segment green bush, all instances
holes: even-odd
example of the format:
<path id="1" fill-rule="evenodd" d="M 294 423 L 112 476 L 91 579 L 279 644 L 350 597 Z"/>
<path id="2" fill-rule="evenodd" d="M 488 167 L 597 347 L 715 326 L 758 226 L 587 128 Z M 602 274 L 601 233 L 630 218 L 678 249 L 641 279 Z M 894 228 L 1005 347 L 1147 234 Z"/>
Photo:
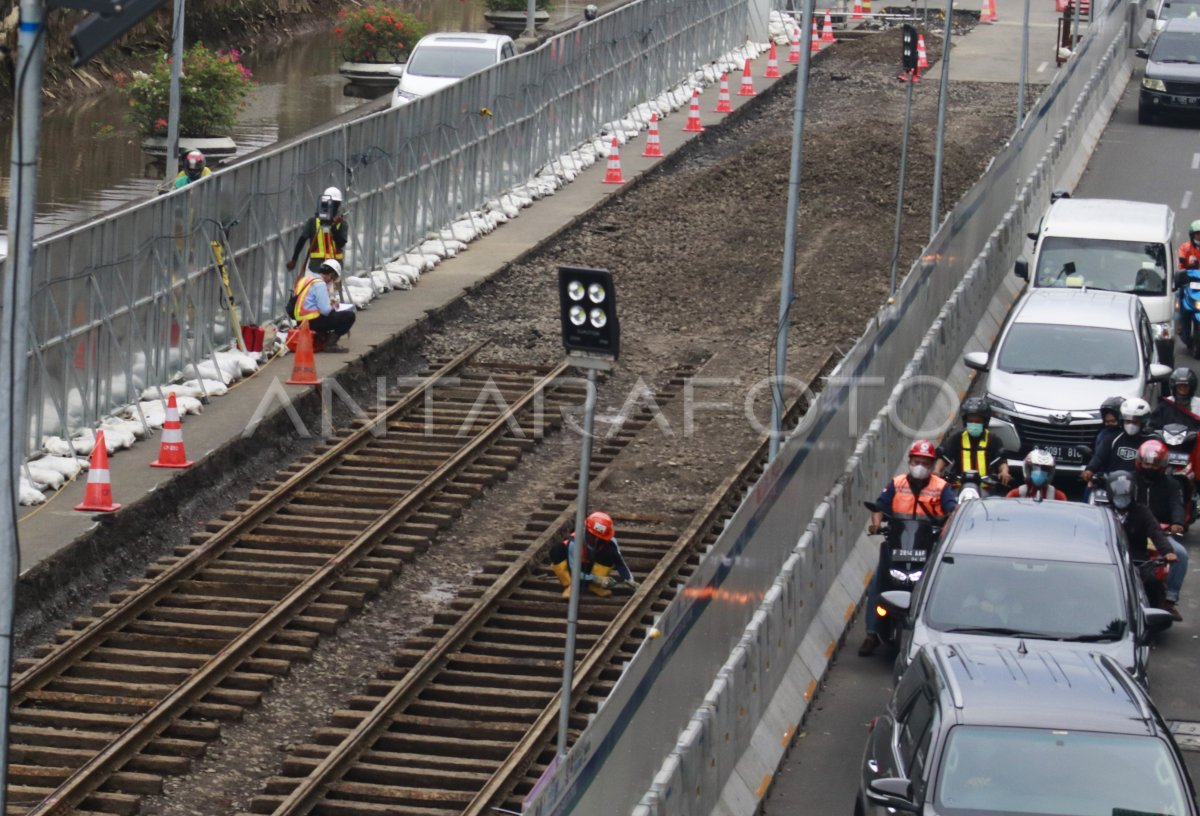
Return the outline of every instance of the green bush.
<path id="1" fill-rule="evenodd" d="M 227 135 L 235 123 L 238 111 L 244 106 L 245 97 L 253 84 L 249 70 L 240 63 L 240 52 L 234 50 L 215 52 L 198 43 L 185 52 L 181 80 L 180 136 L 199 137 Z M 165 52 L 155 62 L 149 74 L 138 72 L 128 82 L 118 78 L 130 105 L 128 120 L 143 136 L 166 135 L 168 126 L 171 60 Z"/>
<path id="2" fill-rule="evenodd" d="M 353 62 L 402 62 L 406 60 L 408 51 L 426 32 L 426 25 L 412 14 L 385 3 L 371 3 L 365 6 L 340 7 L 334 33 L 340 43 L 343 60 Z"/>

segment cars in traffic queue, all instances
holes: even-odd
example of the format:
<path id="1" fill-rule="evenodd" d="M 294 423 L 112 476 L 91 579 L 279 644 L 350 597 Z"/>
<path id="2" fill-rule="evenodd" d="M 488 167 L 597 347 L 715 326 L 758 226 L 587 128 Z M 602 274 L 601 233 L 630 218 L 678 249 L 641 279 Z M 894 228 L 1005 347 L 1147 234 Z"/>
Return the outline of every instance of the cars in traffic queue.
<path id="1" fill-rule="evenodd" d="M 1010 467 L 1018 467 L 1034 446 L 1048 451 L 1055 457 L 1058 472 L 1082 472 L 1102 421 L 1099 405 L 1109 397 L 1152 399 L 1158 384 L 1169 377 L 1171 369 L 1158 361 L 1152 326 L 1139 299 L 1132 295 L 1106 291 L 1037 287 L 1029 289 L 1012 309 L 992 354 L 974 351 L 963 356 L 967 367 L 987 373 L 984 394 L 993 406 L 989 428 L 1004 448 L 1017 456 L 1009 460 Z"/>
<path id="2" fill-rule="evenodd" d="M 1135 295 L 1140 299 L 1149 319 L 1160 362 L 1173 366 L 1176 288 L 1174 240 L 1175 214 L 1171 207 L 1160 203 L 1107 199 L 1076 198 L 1060 194 L 1055 197 L 1036 230 L 1027 236 L 1034 241 L 1033 265 L 1024 256 L 1016 261 L 1014 272 L 1032 287 L 1070 288 L 1119 292 Z"/>
<path id="3" fill-rule="evenodd" d="M 923 577 L 913 592 L 897 590 L 882 593 L 882 605 L 902 621 L 895 675 L 901 675 L 923 647 L 931 645 L 1053 642 L 1067 650 L 1104 652 L 1141 683 L 1146 681 L 1151 637 L 1172 625 L 1171 613 L 1150 607 L 1142 583 L 1129 558 L 1123 530 L 1109 509 L 1075 502 L 988 498 L 961 504 L 927 563 Z"/>
<path id="4" fill-rule="evenodd" d="M 440 32 L 422 37 L 413 48 L 406 63 L 395 65 L 389 71 L 400 79 L 392 94 L 391 107 L 398 107 L 455 83 L 467 76 L 490 67 L 517 54 L 512 37 L 505 35 L 465 32 Z"/>
<path id="5" fill-rule="evenodd" d="M 1200 18 L 1187 17 L 1168 20 L 1149 47 L 1136 49 L 1137 56 L 1146 59 L 1138 101 L 1138 123 L 1150 124 L 1156 115 L 1200 113 Z"/>
<path id="6" fill-rule="evenodd" d="M 922 649 L 901 679 L 884 713 L 872 722 L 865 750 L 855 808 L 856 816 L 874 816 L 907 812 L 933 816 L 997 814 L 1036 814 L 1040 816 L 1196 816 L 1195 790 L 1172 734 L 1142 688 L 1108 655 L 1050 648 L 1031 642 L 1011 646 L 945 644 Z"/>

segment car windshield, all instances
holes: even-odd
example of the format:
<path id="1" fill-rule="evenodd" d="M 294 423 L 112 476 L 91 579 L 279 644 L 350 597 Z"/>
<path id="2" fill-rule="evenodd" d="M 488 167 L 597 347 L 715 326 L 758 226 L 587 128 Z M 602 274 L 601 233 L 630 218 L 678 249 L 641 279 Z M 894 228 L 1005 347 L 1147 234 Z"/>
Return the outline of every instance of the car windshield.
<path id="1" fill-rule="evenodd" d="M 958 554 L 944 556 L 930 588 L 924 614 L 926 625 L 943 632 L 1089 641 L 1117 640 L 1124 636 L 1128 624 L 1116 565 Z M 1053 547 L 1052 537 L 1045 546 Z"/>
<path id="2" fill-rule="evenodd" d="M 491 49 L 438 46 L 428 46 L 415 49 L 405 69 L 406 74 L 418 76 L 461 78 L 490 66 L 496 61 L 495 52 Z"/>
<path id="3" fill-rule="evenodd" d="M 935 793 L 937 813 L 950 815 L 1029 814 L 1064 816 L 1183 816 L 1188 813 L 1185 788 L 1168 744 L 1156 737 L 1028 728 L 957 726 L 950 731 L 943 754 Z"/>
<path id="4" fill-rule="evenodd" d="M 1016 374 L 1042 374 L 1054 376 L 1119 380 L 1134 379 L 1139 373 L 1139 356 L 1134 334 L 1130 331 L 1083 326 L 1034 323 L 1015 323 L 1004 339 L 996 366 L 1003 371 Z"/>
<path id="5" fill-rule="evenodd" d="M 1200 36 L 1192 32 L 1178 31 L 1164 31 L 1157 37 L 1150 57 L 1150 61 L 1176 63 L 1200 63 Z"/>
<path id="6" fill-rule="evenodd" d="M 1166 247 L 1161 243 L 1054 237 L 1045 237 L 1039 250 L 1035 281 L 1036 286 L 1086 288 L 1150 296 L 1167 294 Z"/>
<path id="7" fill-rule="evenodd" d="M 1164 3 L 1160 11 L 1159 19 L 1164 20 L 1179 18 L 1200 18 L 1200 4 L 1185 2 L 1185 0 L 1172 0 L 1172 2 Z"/>

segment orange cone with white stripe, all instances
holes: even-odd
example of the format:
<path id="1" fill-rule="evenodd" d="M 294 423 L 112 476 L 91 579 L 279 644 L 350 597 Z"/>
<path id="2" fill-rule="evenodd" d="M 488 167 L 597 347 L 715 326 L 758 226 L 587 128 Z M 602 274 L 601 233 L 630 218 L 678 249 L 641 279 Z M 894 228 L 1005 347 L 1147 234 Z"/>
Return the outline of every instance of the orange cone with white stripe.
<path id="1" fill-rule="evenodd" d="M 836 42 L 833 31 L 830 9 L 826 9 L 823 22 L 820 41 L 824 43 L 832 43 Z"/>
<path id="2" fill-rule="evenodd" d="M 793 27 L 790 32 L 790 46 L 787 61 L 795 65 L 801 61 L 800 42 L 799 27 Z"/>
<path id="3" fill-rule="evenodd" d="M 320 384 L 320 379 L 315 372 L 314 345 L 313 334 L 309 321 L 303 320 L 297 333 L 297 338 L 292 376 L 287 380 L 287 384 L 300 384 L 309 385 Z"/>
<path id="4" fill-rule="evenodd" d="M 818 52 L 820 49 L 820 41 L 817 23 L 815 19 L 813 20 L 810 43 L 810 52 Z"/>
<path id="5" fill-rule="evenodd" d="M 723 73 L 721 77 L 718 100 L 715 110 L 718 113 L 729 113 L 733 111 L 732 107 L 727 74 Z"/>
<path id="6" fill-rule="evenodd" d="M 853 20 L 859 20 L 864 19 L 864 10 L 860 0 L 854 0 L 851 18 Z"/>
<path id="7" fill-rule="evenodd" d="M 618 140 L 614 137 L 611 144 L 611 148 L 608 160 L 606 172 L 603 182 L 605 184 L 623 184 L 624 181 L 620 162 Z"/>
<path id="8" fill-rule="evenodd" d="M 765 78 L 781 78 L 777 57 L 776 45 L 773 40 L 770 45 L 768 60 L 765 74 Z"/>
<path id="9" fill-rule="evenodd" d="M 660 137 L 657 114 L 652 114 L 648 132 L 646 145 L 642 155 L 645 157 L 662 157 L 663 155 L 661 148 Z"/>
<path id="10" fill-rule="evenodd" d="M 95 437 L 95 445 L 90 460 L 89 470 L 83 502 L 73 508 L 78 511 L 103 512 L 114 512 L 122 506 L 113 502 L 108 459 L 103 430 L 97 430 Z"/>
<path id="11" fill-rule="evenodd" d="M 926 69 L 929 67 L 923 34 L 919 34 L 917 46 L 918 64 L 918 69 Z"/>
<path id="12" fill-rule="evenodd" d="M 743 74 L 739 91 L 739 96 L 755 96 L 756 94 L 753 83 L 751 68 L 751 63 L 750 59 L 746 59 L 745 61 Z"/>
<path id="13" fill-rule="evenodd" d="M 983 0 L 982 5 L 980 19 L 980 23 L 994 23 L 999 19 L 996 13 L 994 0 Z"/>
<path id="14" fill-rule="evenodd" d="M 151 467 L 170 468 L 188 468 L 194 463 L 187 459 L 185 449 L 179 412 L 175 392 L 170 392 L 166 410 L 166 415 L 162 430 L 159 458 L 151 463 Z"/>
<path id="15" fill-rule="evenodd" d="M 862 9 L 864 14 L 868 15 L 872 14 L 872 0 L 862 0 Z"/>
<path id="16" fill-rule="evenodd" d="M 694 88 L 692 100 L 690 104 L 689 113 L 684 130 L 686 132 L 698 133 L 704 131 L 704 127 L 701 123 L 699 105 L 699 90 Z"/>

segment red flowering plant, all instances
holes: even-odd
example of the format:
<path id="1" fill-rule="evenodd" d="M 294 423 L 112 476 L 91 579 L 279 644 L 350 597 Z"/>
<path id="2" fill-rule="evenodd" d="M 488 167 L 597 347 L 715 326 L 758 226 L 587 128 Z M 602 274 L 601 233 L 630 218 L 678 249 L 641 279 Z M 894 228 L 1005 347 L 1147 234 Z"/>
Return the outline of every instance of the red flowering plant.
<path id="1" fill-rule="evenodd" d="M 234 50 L 216 52 L 208 49 L 202 44 L 197 44 L 185 51 L 181 79 L 180 135 L 188 137 L 222 136 L 231 130 L 252 84 L 250 70 L 240 63 L 241 52 Z M 130 109 L 128 116 L 130 123 L 144 136 L 166 136 L 168 123 L 171 64 L 169 55 L 163 53 L 155 61 L 149 73 L 135 72 L 131 79 L 118 74 L 118 86 L 127 98 Z"/>
<path id="2" fill-rule="evenodd" d="M 387 3 L 370 3 L 360 6 L 343 6 L 339 10 L 334 32 L 340 44 L 343 59 L 350 62 L 402 62 L 406 60 L 409 49 L 425 34 L 426 26 L 412 14 Z"/>

